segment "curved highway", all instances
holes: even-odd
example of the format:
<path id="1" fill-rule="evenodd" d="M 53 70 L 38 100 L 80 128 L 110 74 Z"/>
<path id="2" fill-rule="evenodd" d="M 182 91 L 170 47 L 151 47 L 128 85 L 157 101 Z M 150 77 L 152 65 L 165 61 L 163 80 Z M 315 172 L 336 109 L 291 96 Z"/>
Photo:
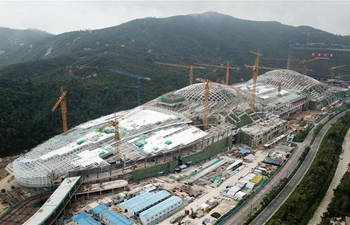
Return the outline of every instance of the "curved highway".
<path id="1" fill-rule="evenodd" d="M 316 137 L 312 146 L 308 154 L 300 167 L 293 177 L 284 188 L 268 206 L 249 224 L 256 225 L 260 225 L 266 223 L 289 196 L 298 184 L 303 177 L 310 166 L 317 152 L 320 143 L 324 135 L 332 124 L 340 117 L 344 115 L 348 110 L 344 111 L 345 112 L 340 113 L 327 122 Z M 302 145 L 297 147 L 292 157 L 284 167 L 280 171 L 269 184 L 265 186 L 261 193 L 257 195 L 239 211 L 229 219 L 222 224 L 229 225 L 227 224 L 233 225 L 242 224 L 250 213 L 259 208 L 262 200 L 266 193 L 269 193 L 272 188 L 282 179 L 288 176 L 297 166 L 299 158 L 304 150 L 310 143 L 313 137 L 314 128 L 310 131 L 308 135 L 305 139 Z"/>
<path id="2" fill-rule="evenodd" d="M 317 153 L 320 144 L 325 134 L 334 122 L 342 116 L 347 112 L 347 110 L 332 118 L 331 120 L 327 122 L 318 134 L 315 139 L 308 154 L 303 162 L 301 166 L 296 173 L 288 183 L 285 187 L 267 207 L 252 221 L 251 225 L 258 225 L 265 224 L 273 215 L 277 210 L 284 202 L 294 190 L 301 180 L 311 165 L 313 160 Z M 309 144 L 313 136 L 313 132 L 310 133 L 304 142 L 305 143 Z"/>

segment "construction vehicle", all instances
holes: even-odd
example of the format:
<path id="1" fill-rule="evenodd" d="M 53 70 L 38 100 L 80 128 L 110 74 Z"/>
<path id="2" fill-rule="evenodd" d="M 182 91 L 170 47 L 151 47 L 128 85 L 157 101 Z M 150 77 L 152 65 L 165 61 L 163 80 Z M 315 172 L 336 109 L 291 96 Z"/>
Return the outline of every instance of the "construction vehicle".
<path id="1" fill-rule="evenodd" d="M 151 79 L 151 78 L 136 74 L 134 74 L 127 72 L 122 71 L 115 69 L 108 69 L 111 71 L 128 76 L 133 77 L 137 79 L 137 87 L 136 85 L 138 93 L 137 97 L 138 105 L 139 107 L 140 105 L 140 101 L 141 85 L 141 79 L 142 79 L 150 81 Z"/>
<path id="2" fill-rule="evenodd" d="M 62 86 L 60 90 L 61 95 L 51 110 L 51 112 L 54 112 L 56 108 L 57 108 L 60 103 L 61 105 L 61 110 L 63 126 L 63 135 L 67 135 L 68 133 L 68 129 L 67 114 L 67 110 L 66 101 L 65 96 L 66 98 L 67 91 L 64 91 L 63 86 Z"/>
<path id="3" fill-rule="evenodd" d="M 345 67 L 347 65 L 342 65 L 333 67 L 330 68 L 331 72 L 330 86 L 333 86 L 334 73 L 334 69 L 335 70 L 339 68 Z"/>
<path id="4" fill-rule="evenodd" d="M 124 212 L 120 206 L 118 205 L 114 205 L 112 208 L 113 210 L 119 213 L 120 213 Z"/>
<path id="5" fill-rule="evenodd" d="M 180 64 L 176 64 L 161 62 L 155 61 L 154 63 L 162 65 L 172 66 L 174 67 L 185 68 L 189 68 L 190 70 L 189 77 L 190 81 L 190 85 L 194 84 L 193 83 L 193 69 L 205 69 L 205 67 L 201 66 L 185 65 Z"/>
<path id="6" fill-rule="evenodd" d="M 236 70 L 240 70 L 242 68 L 238 67 L 233 67 L 229 65 L 229 62 L 227 62 L 226 69 L 226 75 L 225 84 L 228 85 L 229 81 L 229 73 L 230 69 Z M 207 67 L 222 68 L 226 68 L 222 65 L 216 65 L 206 64 L 194 63 L 194 65 Z"/>

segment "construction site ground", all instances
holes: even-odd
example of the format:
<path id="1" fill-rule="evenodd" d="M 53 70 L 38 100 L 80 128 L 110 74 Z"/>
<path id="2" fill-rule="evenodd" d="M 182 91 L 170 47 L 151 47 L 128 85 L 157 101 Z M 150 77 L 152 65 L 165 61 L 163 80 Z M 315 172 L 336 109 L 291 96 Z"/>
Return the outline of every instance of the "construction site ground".
<path id="1" fill-rule="evenodd" d="M 189 211 L 196 211 L 201 208 L 202 204 L 208 202 L 208 200 L 216 200 L 219 204 L 209 212 L 201 211 L 204 212 L 204 217 L 192 219 L 188 215 L 181 220 L 183 221 L 190 220 L 194 224 L 200 225 L 205 218 L 212 221 L 216 219 L 210 216 L 213 212 L 217 212 L 223 215 L 237 204 L 238 201 L 221 195 L 220 193 L 225 190 L 227 186 L 231 186 L 238 182 L 240 178 L 252 172 L 253 168 L 259 166 L 266 156 L 268 152 L 263 149 L 256 149 L 255 152 L 256 159 L 252 162 L 245 162 L 243 168 L 234 175 L 224 180 L 220 185 L 214 182 L 210 185 L 206 185 L 200 182 L 198 182 L 199 178 L 203 177 L 211 173 L 220 173 L 226 170 L 227 166 L 226 162 L 232 162 L 237 159 L 238 147 L 233 147 L 236 149 L 224 153 L 216 158 L 211 159 L 204 162 L 201 167 L 206 169 L 192 176 L 192 174 L 200 169 L 199 165 L 190 165 L 185 172 L 173 174 L 145 180 L 127 185 L 129 190 L 141 189 L 146 185 L 152 183 L 161 185 L 163 189 L 167 190 L 172 194 L 185 198 L 188 194 L 184 191 L 180 189 L 185 185 L 189 186 L 194 193 L 200 193 L 198 197 L 191 202 L 184 208 L 157 224 L 170 224 L 170 220 L 175 216 L 188 210 Z M 97 194 L 94 195 L 91 195 L 89 199 L 85 198 L 81 198 L 72 205 L 71 216 L 83 211 L 87 204 L 94 202 L 98 202 L 104 197 L 114 198 L 116 194 L 114 196 L 110 194 L 101 196 Z M 38 190 L 23 187 L 16 184 L 13 179 L 13 175 L 9 175 L 2 168 L 2 172 L 6 175 L 0 182 L 0 188 L 9 190 L 12 186 L 15 188 L 19 188 L 26 193 L 33 193 Z M 36 213 L 34 208 L 23 211 L 23 218 L 29 218 L 29 213 Z M 10 206 L 8 204 L 2 202 L 2 213 Z M 191 175 L 191 178 L 179 182 L 177 178 L 183 178 L 188 176 Z M 237 153 L 233 157 L 233 152 Z M 30 207 L 28 204 L 24 208 Z M 12 223 L 15 224 L 22 224 L 20 223 Z"/>
<path id="2" fill-rule="evenodd" d="M 190 188 L 195 192 L 202 192 L 194 201 L 190 203 L 184 208 L 168 218 L 157 224 L 170 224 L 170 220 L 175 216 L 186 211 L 184 210 L 195 211 L 201 208 L 202 204 L 207 202 L 209 200 L 215 200 L 219 202 L 219 204 L 209 212 L 204 212 L 204 217 L 192 219 L 188 215 L 181 220 L 183 221 L 190 220 L 194 224 L 200 225 L 204 219 L 213 220 L 213 217 L 209 216 L 214 212 L 218 212 L 222 215 L 234 207 L 239 202 L 228 197 L 224 197 L 220 194 L 227 186 L 234 185 L 241 177 L 253 171 L 251 170 L 259 165 L 267 155 L 267 151 L 261 146 L 254 150 L 256 158 L 253 162 L 246 162 L 244 168 L 234 175 L 225 180 L 220 184 L 210 185 L 196 184 L 198 179 L 208 173 L 214 172 L 216 170 L 225 170 L 223 163 L 233 161 L 237 155 L 237 153 L 233 158 L 233 149 L 238 153 L 238 147 L 236 146 L 231 150 L 224 153 L 216 158 L 209 160 L 207 160 L 201 165 L 204 169 L 208 165 L 214 165 L 190 178 L 189 180 L 179 181 L 173 178 L 182 178 L 191 174 L 199 170 L 199 165 L 192 165 L 188 167 L 186 172 L 144 180 L 137 183 L 132 183 L 128 185 L 128 189 L 132 190 L 143 187 L 147 184 L 152 183 L 158 183 L 162 185 L 163 189 L 167 190 L 171 193 L 182 197 L 186 197 L 185 192 L 181 191 L 181 186 L 191 183 Z M 6 162 L 2 162 L 0 172 L 1 176 L 0 185 L 0 189 L 10 190 L 12 188 L 20 189 L 24 195 L 29 195 L 38 191 L 38 189 L 28 188 L 19 185 L 14 181 L 13 176 L 4 169 L 7 164 L 15 159 L 14 157 L 10 160 L 6 158 Z M 72 209 L 70 212 L 74 215 L 84 210 L 84 207 L 91 202 L 99 202 L 104 196 L 96 195 L 91 195 L 89 199 L 85 198 L 81 198 L 72 205 Z M 299 126 L 300 122 L 304 118 L 310 115 L 315 115 L 319 113 L 309 111 L 295 118 L 293 123 Z M 9 204 L 2 202 L 0 209 L 0 215 L 9 208 Z M 36 211 L 27 209 L 25 212 L 26 214 L 26 219 L 29 215 L 27 213 Z M 218 161 L 218 157 L 225 160 L 216 164 L 214 162 Z M 269 151 L 273 151 L 273 149 L 269 149 Z M 107 196 L 105 197 L 114 197 L 112 196 Z"/>
<path id="3" fill-rule="evenodd" d="M 293 128 L 297 130 L 302 130 L 305 125 L 307 125 L 315 119 L 320 113 L 321 112 L 317 111 L 307 110 L 309 111 L 304 111 L 287 120 L 291 128 Z"/>
<path id="4" fill-rule="evenodd" d="M 175 216 L 179 214 L 184 212 L 185 208 L 191 212 L 191 210 L 196 211 L 201 208 L 201 205 L 208 202 L 208 200 L 216 200 L 220 203 L 209 212 L 205 212 L 203 217 L 193 219 L 187 216 L 181 220 L 183 221 L 190 220 L 194 224 L 200 225 L 205 218 L 208 218 L 209 220 L 213 220 L 213 217 L 210 216 L 212 213 L 217 212 L 222 215 L 223 215 L 237 204 L 237 201 L 230 198 L 221 196 L 220 193 L 225 190 L 227 186 L 233 185 L 238 182 L 239 179 L 245 175 L 251 172 L 253 168 L 257 167 L 258 165 L 266 156 L 262 151 L 257 151 L 255 155 L 258 158 L 253 162 L 249 163 L 245 163 L 245 167 L 237 173 L 226 180 L 219 186 L 215 187 L 208 186 L 202 187 L 206 189 L 205 190 L 204 194 L 198 198 L 197 198 L 183 209 L 166 219 L 157 224 L 170 224 L 170 220 Z M 173 187 L 176 182 L 172 183 L 168 182 L 165 186 L 164 185 L 165 189 Z M 193 167 L 188 169 L 186 173 L 191 173 L 198 168 Z M 167 179 L 163 177 L 159 179 L 165 179 L 164 182 Z M 233 160 L 227 157 L 226 160 Z M 212 161 L 209 161 L 208 164 L 212 163 Z M 195 188 L 195 185 L 192 186 Z"/>
<path id="5" fill-rule="evenodd" d="M 214 212 L 217 212 L 223 215 L 235 206 L 238 201 L 227 197 L 223 197 L 220 193 L 226 189 L 226 186 L 234 185 L 242 177 L 249 173 L 262 162 L 268 153 L 263 150 L 259 150 L 255 152 L 256 160 L 250 163 L 245 163 L 245 166 L 237 173 L 227 179 L 220 185 L 213 182 L 212 185 L 201 185 L 197 183 L 198 179 L 206 175 L 206 174 L 216 172 L 217 170 L 222 171 L 227 167 L 222 165 L 226 162 L 232 162 L 233 158 L 225 154 L 211 160 L 207 160 L 202 166 L 204 168 L 210 165 L 214 165 L 218 158 L 224 159 L 219 165 L 211 166 L 207 169 L 197 174 L 190 179 L 183 181 L 177 181 L 175 178 L 185 177 L 192 174 L 201 167 L 197 165 L 194 165 L 187 168 L 186 172 L 179 173 L 166 176 L 162 176 L 145 180 L 135 183 L 129 184 L 129 190 L 140 190 L 147 185 L 152 183 L 156 185 L 160 185 L 162 189 L 166 190 L 172 194 L 185 198 L 189 195 L 181 189 L 184 185 L 189 187 L 195 193 L 200 193 L 198 197 L 191 202 L 184 208 L 157 224 L 166 225 L 171 224 L 170 221 L 173 217 L 185 212 L 185 210 L 192 211 L 196 211 L 201 208 L 202 204 L 208 202 L 208 200 L 213 200 L 218 201 L 218 205 L 208 212 L 204 212 L 204 217 L 192 219 L 188 215 L 183 218 L 182 221 L 190 220 L 194 224 L 202 224 L 203 219 L 207 218 L 213 221 L 213 217 L 209 216 Z M 95 202 L 99 203 L 100 200 L 104 197 L 108 197 L 113 198 L 113 195 L 105 195 L 101 196 L 95 195 L 88 199 L 83 199 L 73 205 L 73 215 L 83 211 L 85 206 L 90 203 Z M 126 213 L 124 216 L 128 217 Z"/>

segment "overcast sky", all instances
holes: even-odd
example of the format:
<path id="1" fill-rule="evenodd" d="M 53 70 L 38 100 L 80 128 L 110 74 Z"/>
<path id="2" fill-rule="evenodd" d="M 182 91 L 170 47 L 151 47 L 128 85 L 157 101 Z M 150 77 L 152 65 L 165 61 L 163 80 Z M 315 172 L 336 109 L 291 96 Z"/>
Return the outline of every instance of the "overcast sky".
<path id="1" fill-rule="evenodd" d="M 99 29 L 114 26 L 139 18 L 151 17 L 162 18 L 177 15 L 182 15 L 212 11 L 229 15 L 241 19 L 260 21 L 277 21 L 287 25 L 297 26 L 306 25 L 335 34 L 344 35 L 350 35 L 350 1 L 258 1 L 158 1 L 70 1 L 0 1 L 0 27 L 5 27 L 17 29 L 24 29 L 33 28 L 45 31 L 54 34 L 58 34 L 71 31 L 89 29 Z"/>

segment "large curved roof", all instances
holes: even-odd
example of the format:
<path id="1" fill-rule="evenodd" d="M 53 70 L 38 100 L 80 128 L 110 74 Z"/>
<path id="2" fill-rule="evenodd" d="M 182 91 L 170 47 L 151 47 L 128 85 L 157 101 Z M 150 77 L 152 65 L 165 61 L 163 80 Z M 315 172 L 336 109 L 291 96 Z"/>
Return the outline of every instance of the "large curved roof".
<path id="1" fill-rule="evenodd" d="M 216 84 L 209 84 L 209 101 L 212 102 L 225 102 L 232 101 L 236 100 L 239 95 L 239 94 L 236 90 Z M 179 90 L 174 93 L 179 94 L 180 94 L 185 96 L 187 101 L 198 101 L 203 102 L 204 100 L 205 88 L 206 83 L 198 83 L 186 87 Z"/>
<path id="2" fill-rule="evenodd" d="M 329 104 L 333 102 L 337 99 L 333 93 L 328 90 L 328 86 L 311 77 L 299 73 L 291 70 L 275 70 L 264 73 L 266 74 L 258 76 L 257 82 L 260 83 L 278 86 L 280 83 L 282 88 L 291 90 L 296 93 L 302 94 L 308 97 L 317 101 L 325 100 L 325 104 Z"/>
<path id="3" fill-rule="evenodd" d="M 311 77 L 307 76 L 291 70 L 273 70 L 259 76 L 258 77 L 258 82 L 260 82 L 268 84 L 277 85 L 281 82 L 282 86 L 287 87 L 290 89 L 299 90 L 301 91 L 309 88 L 314 86 L 318 86 L 322 88 L 323 89 L 327 89 L 327 86 Z"/>

